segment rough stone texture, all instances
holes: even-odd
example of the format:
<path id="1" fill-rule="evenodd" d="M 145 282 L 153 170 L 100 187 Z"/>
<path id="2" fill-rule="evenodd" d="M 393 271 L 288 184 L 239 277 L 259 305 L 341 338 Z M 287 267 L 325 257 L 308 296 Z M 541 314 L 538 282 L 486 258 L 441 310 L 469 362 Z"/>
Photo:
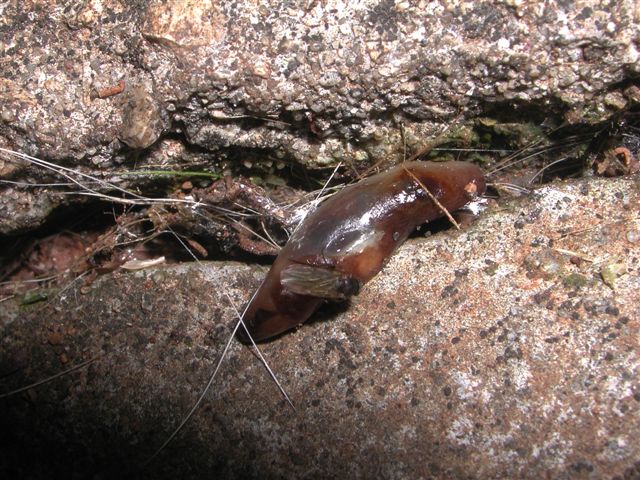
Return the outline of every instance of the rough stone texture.
<path id="1" fill-rule="evenodd" d="M 297 408 L 295 412 L 287 405 L 255 356 L 236 342 L 204 403 L 182 432 L 140 476 L 159 477 L 284 478 L 637 478 L 640 473 L 640 288 L 640 186 L 637 178 L 550 184 L 528 198 L 494 206 L 463 232 L 448 231 L 407 242 L 383 271 L 346 307 L 328 307 L 312 323 L 261 347 Z M 225 292 L 239 304 L 249 298 L 265 270 L 236 264 L 195 264 L 101 277 L 90 286 L 73 285 L 49 303 L 19 308 L 3 302 L 0 367 L 4 391 L 59 371 L 103 350 L 107 353 L 87 368 L 17 396 L 1 399 L 1 429 L 10 446 L 3 447 L 0 473 L 77 478 L 109 478 L 139 464 L 158 447 L 196 399 L 223 348 L 235 320 Z"/>
<path id="2" fill-rule="evenodd" d="M 169 168 L 192 162 L 199 150 L 185 149 L 176 156 L 168 138 L 215 153 L 218 160 L 230 152 L 253 152 L 260 158 L 294 161 L 313 166 L 396 158 L 402 153 L 399 124 L 405 125 L 408 148 L 414 149 L 455 119 L 467 120 L 479 114 L 523 114 L 527 122 L 535 111 L 540 121 L 597 122 L 639 100 L 633 81 L 638 72 L 639 6 L 632 0 L 611 2 L 431 1 L 358 1 L 288 2 L 269 0 L 254 2 L 205 0 L 52 2 L 4 2 L 0 7 L 0 43 L 2 74 L 0 81 L 0 146 L 51 160 L 110 174 L 130 165 L 160 165 Z M 23 203 L 22 191 L 13 189 L 0 197 L 1 231 L 8 233 L 25 228 L 14 205 Z M 26 180 L 39 175 L 0 164 L 3 177 Z M 54 200 L 45 190 L 35 201 L 46 205 Z M 35 206 L 31 218 L 49 209 Z M 117 93 L 119 82 L 124 81 L 125 91 Z M 130 148 L 150 150 L 132 153 Z"/>

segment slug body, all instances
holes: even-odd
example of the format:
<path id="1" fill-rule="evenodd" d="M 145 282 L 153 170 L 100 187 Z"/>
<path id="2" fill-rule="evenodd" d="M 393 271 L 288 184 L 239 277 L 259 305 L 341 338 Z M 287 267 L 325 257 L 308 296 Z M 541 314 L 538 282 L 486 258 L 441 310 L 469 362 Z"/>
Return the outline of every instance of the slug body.
<path id="1" fill-rule="evenodd" d="M 341 300 L 357 294 L 361 286 L 376 275 L 394 252 L 417 226 L 445 215 L 442 206 L 448 211 L 457 210 L 485 191 L 485 183 L 482 171 L 474 165 L 462 162 L 409 162 L 382 173 L 372 176 L 345 188 L 325 201 L 302 221 L 275 260 L 266 278 L 248 306 L 243 320 L 255 341 L 264 340 L 304 323 L 325 299 Z M 442 205 L 437 205 L 424 188 Z"/>

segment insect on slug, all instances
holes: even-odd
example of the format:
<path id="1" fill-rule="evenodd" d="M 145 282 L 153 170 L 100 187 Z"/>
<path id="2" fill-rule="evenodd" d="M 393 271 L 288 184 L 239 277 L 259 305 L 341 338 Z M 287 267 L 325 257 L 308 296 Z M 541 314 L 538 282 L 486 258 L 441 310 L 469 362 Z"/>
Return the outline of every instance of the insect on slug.
<path id="1" fill-rule="evenodd" d="M 477 195 L 483 195 L 486 187 L 483 173 L 479 167 L 466 162 L 408 162 L 349 186 L 325 201 L 298 226 L 275 260 L 264 281 L 247 307 L 243 320 L 254 341 L 268 339 L 304 323 L 326 299 L 343 300 L 357 294 L 362 286 L 379 272 L 393 253 L 417 226 L 441 217 L 447 212 L 461 208 Z"/>

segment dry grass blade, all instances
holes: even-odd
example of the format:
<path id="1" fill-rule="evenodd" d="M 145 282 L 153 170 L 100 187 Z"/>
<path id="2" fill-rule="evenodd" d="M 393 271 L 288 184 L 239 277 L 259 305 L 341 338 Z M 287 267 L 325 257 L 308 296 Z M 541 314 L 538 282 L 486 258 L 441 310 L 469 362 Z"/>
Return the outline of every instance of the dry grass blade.
<path id="1" fill-rule="evenodd" d="M 553 166 L 563 162 L 569 159 L 571 157 L 563 157 L 550 163 L 541 168 L 529 181 L 529 184 L 533 184 L 536 179 L 548 169 Z"/>
<path id="2" fill-rule="evenodd" d="M 196 402 L 184 417 L 180 423 L 163 443 L 141 466 L 142 470 L 153 461 L 175 437 L 189 420 L 201 404 L 214 381 L 223 362 L 231 346 L 233 340 L 241 323 L 239 320 L 235 326 L 229 338 L 217 363 L 215 368 L 202 392 Z"/>
<path id="3" fill-rule="evenodd" d="M 44 379 L 11 391 L 0 394 L 0 398 L 5 398 L 31 389 L 50 382 L 58 378 L 71 373 L 80 369 L 92 363 L 102 355 L 98 355 L 68 369 L 51 376 Z"/>
<path id="4" fill-rule="evenodd" d="M 403 169 L 417 182 L 429 197 L 438 207 L 454 226 L 456 229 L 460 230 L 460 226 L 453 217 L 450 213 L 437 199 L 427 188 L 420 180 L 417 176 L 403 165 Z"/>
<path id="5" fill-rule="evenodd" d="M 295 411 L 295 407 L 289 397 L 272 370 L 268 364 L 261 351 L 257 346 L 247 327 L 243 320 L 244 315 L 246 312 L 241 316 L 238 311 L 229 295 L 225 291 L 225 295 L 226 295 L 241 324 L 245 332 L 250 340 L 258 355 L 265 367 L 283 395 L 286 400 Z"/>
<path id="6" fill-rule="evenodd" d="M 231 346 L 231 344 L 241 324 L 250 339 L 260 359 L 267 369 L 270 375 L 275 382 L 289 404 L 295 409 L 294 405 L 266 361 L 260 350 L 258 348 L 244 323 L 243 318 L 249 305 L 253 300 L 259 289 L 256 289 L 241 316 L 226 291 L 225 293 L 233 309 L 238 317 L 238 319 L 213 372 L 198 399 L 180 423 L 160 447 L 155 451 L 153 455 L 142 464 L 141 468 L 144 468 L 152 462 L 176 436 L 193 415 L 203 401 L 207 393 L 211 387 L 226 356 Z"/>
<path id="7" fill-rule="evenodd" d="M 492 182 L 487 184 L 487 186 L 490 186 L 498 190 L 504 190 L 508 192 L 512 192 L 516 194 L 524 195 L 528 195 L 532 191 L 530 189 L 520 185 L 512 183 L 502 182 Z"/>
<path id="8" fill-rule="evenodd" d="M 95 197 L 117 203 L 131 205 L 143 205 L 172 203 L 177 204 L 197 204 L 194 200 L 163 198 L 153 198 L 143 196 L 95 176 L 62 166 L 18 152 L 0 147 L 0 152 L 7 154 L 54 173 L 64 178 L 70 182 L 66 184 L 58 184 L 58 186 L 76 185 L 81 191 L 68 191 L 59 193 L 66 195 L 79 195 Z M 92 187 L 91 184 L 97 185 L 105 189 L 116 191 L 121 193 L 125 197 L 118 197 L 99 192 Z M 38 186 L 42 184 L 29 184 L 29 186 Z"/>

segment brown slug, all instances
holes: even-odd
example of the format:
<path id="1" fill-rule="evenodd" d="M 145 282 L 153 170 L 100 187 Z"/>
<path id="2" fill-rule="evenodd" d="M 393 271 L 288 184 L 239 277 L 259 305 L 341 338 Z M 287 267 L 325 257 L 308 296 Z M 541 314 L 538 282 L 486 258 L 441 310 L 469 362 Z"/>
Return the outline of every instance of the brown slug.
<path id="1" fill-rule="evenodd" d="M 443 163 L 429 162 L 408 162 L 347 187 L 325 201 L 302 221 L 278 255 L 264 281 L 247 307 L 243 320 L 254 341 L 261 341 L 280 334 L 305 322 L 325 299 L 343 300 L 358 293 L 362 285 L 375 276 L 383 267 L 393 253 L 417 226 L 445 215 L 445 211 L 454 211 L 464 206 L 476 195 L 483 195 L 486 187 L 482 170 L 473 164 L 452 161 Z"/>

